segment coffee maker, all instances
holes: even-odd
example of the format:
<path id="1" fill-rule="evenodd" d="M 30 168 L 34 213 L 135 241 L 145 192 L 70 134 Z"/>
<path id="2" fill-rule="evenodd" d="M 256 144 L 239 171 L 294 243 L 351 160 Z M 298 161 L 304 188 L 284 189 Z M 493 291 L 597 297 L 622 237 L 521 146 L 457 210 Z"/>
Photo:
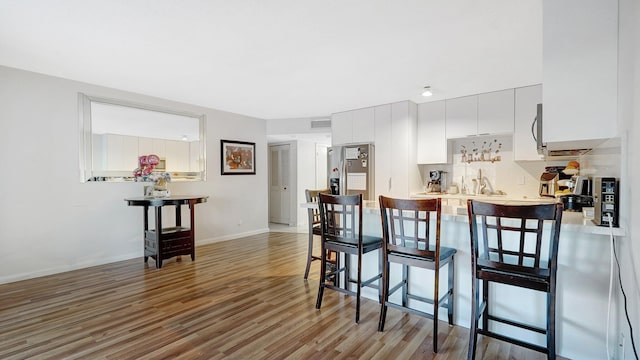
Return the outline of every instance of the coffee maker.
<path id="1" fill-rule="evenodd" d="M 446 172 L 441 170 L 430 170 L 429 173 L 429 182 L 427 183 L 426 192 L 429 193 L 439 193 L 443 192 L 446 188 Z"/>
<path id="2" fill-rule="evenodd" d="M 566 168 L 563 166 L 552 166 L 548 167 L 545 167 L 545 171 L 541 174 L 539 192 L 540 196 L 555 197 L 556 192 L 567 188 L 567 186 L 562 186 L 559 184 L 559 180 L 566 180 L 571 179 L 571 175 L 568 175 L 562 172 Z"/>

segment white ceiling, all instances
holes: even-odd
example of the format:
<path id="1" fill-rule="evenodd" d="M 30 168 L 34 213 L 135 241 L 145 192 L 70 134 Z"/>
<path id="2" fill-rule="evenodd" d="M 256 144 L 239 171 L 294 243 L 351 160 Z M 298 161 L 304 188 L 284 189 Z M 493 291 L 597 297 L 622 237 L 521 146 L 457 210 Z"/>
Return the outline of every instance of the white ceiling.
<path id="1" fill-rule="evenodd" d="M 533 84 L 542 82 L 542 0 L 323 0 L 182 0 L 0 0 L 0 64 L 71 79 L 267 119 L 327 116 L 335 112 L 405 100 L 423 102 Z M 423 99 L 419 94 L 424 85 L 432 86 L 435 96 Z"/>

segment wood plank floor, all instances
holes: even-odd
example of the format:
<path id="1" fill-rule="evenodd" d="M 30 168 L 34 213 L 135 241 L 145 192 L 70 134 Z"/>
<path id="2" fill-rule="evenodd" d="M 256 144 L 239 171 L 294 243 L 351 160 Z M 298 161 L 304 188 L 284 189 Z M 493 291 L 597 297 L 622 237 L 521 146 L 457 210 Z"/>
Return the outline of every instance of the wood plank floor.
<path id="1" fill-rule="evenodd" d="M 162 269 L 156 270 L 151 260 L 146 266 L 141 258 L 8 284 L 0 285 L 0 359 L 324 359 L 466 359 L 468 329 L 455 326 L 450 328 L 444 321 L 440 327 L 440 352 L 436 355 L 431 352 L 433 336 L 431 320 L 389 309 L 385 331 L 377 332 L 379 303 L 363 298 L 360 324 L 354 324 L 355 298 L 326 290 L 321 311 L 315 309 L 319 263 L 314 261 L 309 281 L 303 280 L 307 241 L 307 234 L 272 232 L 236 240 L 205 245 L 197 247 L 195 263 L 187 256 L 180 262 L 166 260 Z M 543 354 L 479 336 L 478 359 L 544 359 Z"/>

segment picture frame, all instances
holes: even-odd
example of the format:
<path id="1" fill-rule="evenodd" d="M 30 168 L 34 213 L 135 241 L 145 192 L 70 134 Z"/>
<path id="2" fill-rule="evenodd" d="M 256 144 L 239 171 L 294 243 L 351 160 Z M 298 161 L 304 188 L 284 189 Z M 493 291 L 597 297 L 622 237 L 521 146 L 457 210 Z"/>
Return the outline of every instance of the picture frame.
<path id="1" fill-rule="evenodd" d="M 255 143 L 251 142 L 228 140 L 221 140 L 221 175 L 256 175 L 255 162 Z"/>

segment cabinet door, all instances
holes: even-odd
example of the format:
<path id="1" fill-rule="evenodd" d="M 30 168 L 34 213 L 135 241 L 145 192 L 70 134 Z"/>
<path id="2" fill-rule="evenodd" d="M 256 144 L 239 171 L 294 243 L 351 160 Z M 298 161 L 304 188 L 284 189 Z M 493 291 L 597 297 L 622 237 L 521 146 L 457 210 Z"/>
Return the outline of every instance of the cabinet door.
<path id="1" fill-rule="evenodd" d="M 380 195 L 391 196 L 392 176 L 391 164 L 392 162 L 392 150 L 391 127 L 391 104 L 374 107 L 375 149 L 375 190 L 376 198 Z"/>
<path id="2" fill-rule="evenodd" d="M 332 145 L 340 145 L 345 144 L 352 143 L 353 135 L 353 114 L 350 110 L 346 112 L 336 113 L 332 115 Z"/>
<path id="3" fill-rule="evenodd" d="M 536 85 L 515 89 L 515 118 L 513 142 L 514 160 L 539 160 L 543 157 L 538 154 L 536 141 L 532 133 L 532 126 L 537 113 L 537 104 L 542 103 L 542 85 Z"/>
<path id="4" fill-rule="evenodd" d="M 477 122 L 478 96 L 474 95 L 475 96 L 470 96 L 446 100 L 446 138 L 459 138 L 468 136 L 477 135 Z"/>
<path id="5" fill-rule="evenodd" d="M 153 153 L 153 139 L 151 138 L 141 137 L 139 138 L 138 147 L 138 156 L 144 155 L 148 155 Z"/>
<path id="6" fill-rule="evenodd" d="M 199 158 L 200 150 L 200 142 L 198 141 L 193 141 L 189 143 L 190 160 L 189 163 L 189 171 L 194 172 L 200 171 L 200 156 Z"/>
<path id="7" fill-rule="evenodd" d="M 189 143 L 184 141 L 166 140 L 166 170 L 169 172 L 178 172 L 189 171 Z"/>
<path id="8" fill-rule="evenodd" d="M 166 158 L 166 140 L 162 139 L 152 139 L 152 153 L 160 157 L 161 158 Z"/>
<path id="9" fill-rule="evenodd" d="M 511 134 L 514 129 L 514 89 L 485 93 L 478 95 L 478 135 L 499 134 Z"/>
<path id="10" fill-rule="evenodd" d="M 360 142 L 367 143 L 374 141 L 374 110 L 373 106 L 368 108 L 353 110 L 352 121 L 353 126 L 352 131 L 352 142 L 356 143 Z"/>
<path id="11" fill-rule="evenodd" d="M 409 136 L 410 124 L 408 101 L 392 104 L 391 142 L 392 146 L 391 151 L 391 173 L 392 175 L 390 195 L 394 197 L 407 197 L 409 194 L 409 158 L 410 156 L 408 146 L 410 142 Z M 417 167 L 417 163 L 412 165 Z"/>
<path id="12" fill-rule="evenodd" d="M 425 103 L 418 105 L 417 145 L 417 164 L 434 164 L 449 163 L 451 159 L 451 153 L 448 148 L 447 144 L 445 119 L 446 109 L 445 100 L 441 101 Z"/>
<path id="13" fill-rule="evenodd" d="M 543 140 L 548 143 L 580 140 L 603 139 L 617 136 L 618 50 L 618 2 L 597 0 L 543 0 L 543 99 L 544 113 Z"/>

